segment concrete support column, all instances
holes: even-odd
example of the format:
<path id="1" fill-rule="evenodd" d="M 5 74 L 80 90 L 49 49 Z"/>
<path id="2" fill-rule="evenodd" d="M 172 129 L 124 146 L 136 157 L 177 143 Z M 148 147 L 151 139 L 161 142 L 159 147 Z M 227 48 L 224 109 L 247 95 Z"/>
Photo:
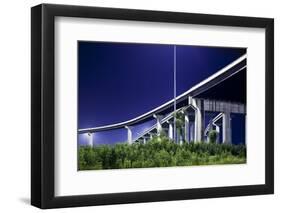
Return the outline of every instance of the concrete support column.
<path id="1" fill-rule="evenodd" d="M 144 138 L 144 143 L 146 143 L 153 138 L 152 137 L 150 134 L 148 136 L 147 134 Z"/>
<path id="2" fill-rule="evenodd" d="M 230 144 L 232 143 L 231 138 L 232 138 L 231 133 L 231 121 L 230 112 L 228 110 L 223 113 L 223 120 L 222 124 L 223 128 L 223 143 L 230 143 Z"/>
<path id="3" fill-rule="evenodd" d="M 173 140 L 175 138 L 173 136 L 174 132 L 173 127 L 174 129 L 174 123 L 171 121 L 169 121 L 168 124 L 169 124 L 168 135 L 169 139 Z"/>
<path id="4" fill-rule="evenodd" d="M 213 124 L 209 123 L 209 128 L 206 133 L 206 142 L 209 143 L 210 141 L 209 134 L 212 129 L 212 125 Z M 207 128 L 208 128 L 208 127 L 207 126 Z"/>
<path id="5" fill-rule="evenodd" d="M 198 141 L 202 141 L 203 143 L 204 139 L 204 133 L 205 117 L 204 101 L 205 100 L 197 100 L 199 101 L 198 106 L 199 112 L 200 110 L 200 115 L 201 117 L 197 118 L 201 120 L 198 122 L 199 123 L 197 124 L 201 126 L 198 126 L 199 135 L 198 133 Z"/>
<path id="6" fill-rule="evenodd" d="M 93 136 L 94 138 L 94 133 L 92 132 L 87 133 L 88 135 L 88 146 L 93 147 L 94 143 Z"/>
<path id="7" fill-rule="evenodd" d="M 153 116 L 156 120 L 156 125 L 157 133 L 158 137 L 162 131 L 162 129 L 161 120 L 163 116 L 154 114 Z"/>
<path id="8" fill-rule="evenodd" d="M 213 123 L 212 120 L 211 120 L 209 124 L 209 131 L 207 137 L 207 142 L 209 143 L 210 142 L 209 133 L 213 130 L 215 130 L 217 133 L 216 143 L 219 143 L 219 136 L 220 130 L 219 126 Z"/>
<path id="9" fill-rule="evenodd" d="M 194 140 L 197 142 L 203 141 L 203 136 L 204 134 L 203 129 L 205 113 L 204 112 L 204 105 L 203 100 L 197 99 L 193 99 L 192 97 L 192 104 L 196 110 L 195 111 L 195 124 L 194 122 L 195 131 Z"/>
<path id="10" fill-rule="evenodd" d="M 215 125 L 214 124 L 215 128 L 215 129 L 217 133 L 216 143 L 219 143 L 220 135 L 220 130 L 219 126 Z"/>
<path id="11" fill-rule="evenodd" d="M 177 136 L 178 140 L 178 142 L 181 146 L 183 143 L 183 139 L 182 135 L 178 133 L 178 138 Z"/>
<path id="12" fill-rule="evenodd" d="M 185 115 L 185 130 L 184 135 L 186 143 L 187 142 L 189 142 L 189 119 L 187 113 Z"/>
<path id="13" fill-rule="evenodd" d="M 154 139 L 153 138 L 153 134 L 151 133 L 149 133 L 150 140 Z"/>
<path id="14" fill-rule="evenodd" d="M 147 140 L 147 139 L 144 135 L 143 139 L 143 143 L 146 144 Z"/>
<path id="15" fill-rule="evenodd" d="M 186 105 L 192 105 L 192 100 L 194 99 L 190 96 L 188 96 L 188 104 Z"/>
<path id="16" fill-rule="evenodd" d="M 127 130 L 127 140 L 128 144 L 132 144 L 133 142 L 132 135 L 132 131 L 130 126 L 125 126 L 125 127 Z"/>
<path id="17" fill-rule="evenodd" d="M 189 131 L 190 135 L 190 141 L 193 141 L 194 143 L 195 139 L 194 135 L 195 131 L 195 126 L 194 128 L 195 124 L 194 121 L 190 127 L 190 133 Z"/>

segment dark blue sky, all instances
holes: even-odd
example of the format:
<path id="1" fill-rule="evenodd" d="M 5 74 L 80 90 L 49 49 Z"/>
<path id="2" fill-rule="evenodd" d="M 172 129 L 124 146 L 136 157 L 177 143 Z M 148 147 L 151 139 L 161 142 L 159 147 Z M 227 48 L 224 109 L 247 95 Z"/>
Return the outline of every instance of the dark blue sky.
<path id="1" fill-rule="evenodd" d="M 134 44 L 79 42 L 79 128 L 83 128 L 104 125 L 127 120 L 143 113 L 173 98 L 173 52 L 171 46 L 161 45 L 144 45 Z"/>
<path id="2" fill-rule="evenodd" d="M 173 45 L 147 44 L 118 43 L 102 42 L 88 42 L 80 41 L 78 44 L 78 74 L 79 80 L 78 115 L 78 128 L 87 128 L 110 124 L 124 121 L 131 119 L 148 111 L 160 105 L 173 98 L 174 89 L 173 68 Z M 177 68 L 176 91 L 178 95 L 184 92 L 197 83 L 208 77 L 237 58 L 244 54 L 247 50 L 240 48 L 220 48 L 216 47 L 180 46 L 177 45 Z M 115 130 L 114 132 L 100 133 L 96 139 L 100 138 L 100 142 L 106 139 L 110 143 L 124 140 L 124 130 Z M 80 144 L 84 140 L 80 136 Z"/>

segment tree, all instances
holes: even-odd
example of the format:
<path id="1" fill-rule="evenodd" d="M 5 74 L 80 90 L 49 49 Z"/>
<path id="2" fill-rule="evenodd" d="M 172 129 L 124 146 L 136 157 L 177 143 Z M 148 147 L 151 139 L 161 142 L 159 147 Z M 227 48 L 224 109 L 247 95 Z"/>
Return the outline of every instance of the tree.
<path id="1" fill-rule="evenodd" d="M 209 139 L 209 142 L 212 143 L 216 143 L 218 135 L 218 132 L 215 130 L 211 130 L 208 135 Z"/>
<path id="2" fill-rule="evenodd" d="M 185 131 L 184 132 L 185 120 L 185 116 L 183 112 L 182 111 L 178 111 L 180 112 L 177 112 L 174 114 L 176 122 L 176 125 L 177 133 L 179 137 L 179 138 L 176 137 L 177 142 L 176 140 L 177 143 L 178 141 L 178 139 L 181 143 L 183 139 L 183 135 Z"/>

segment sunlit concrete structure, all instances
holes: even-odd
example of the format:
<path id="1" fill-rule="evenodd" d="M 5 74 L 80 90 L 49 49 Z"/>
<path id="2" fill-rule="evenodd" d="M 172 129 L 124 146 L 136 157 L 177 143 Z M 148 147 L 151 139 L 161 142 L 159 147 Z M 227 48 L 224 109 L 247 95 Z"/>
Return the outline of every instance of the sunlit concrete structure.
<path id="1" fill-rule="evenodd" d="M 133 142 L 132 131 L 132 127 L 128 126 L 125 126 L 125 127 L 127 130 L 127 140 L 128 144 L 132 144 Z"/>
<path id="2" fill-rule="evenodd" d="M 88 144 L 87 145 L 91 147 L 95 146 L 94 145 L 94 139 L 93 135 L 94 137 L 94 132 L 89 132 L 87 133 L 88 139 Z"/>
<path id="3" fill-rule="evenodd" d="M 87 133 L 91 134 L 95 132 L 99 132 L 103 131 L 123 128 L 127 128 L 127 142 L 131 144 L 136 141 L 145 143 L 153 137 L 165 133 L 167 137 L 176 142 L 179 142 L 177 135 L 175 119 L 175 113 L 184 113 L 184 134 L 183 139 L 187 142 L 193 141 L 196 142 L 208 141 L 208 133 L 211 129 L 215 128 L 218 132 L 222 133 L 223 143 L 232 143 L 231 136 L 231 113 L 246 114 L 246 105 L 242 102 L 235 102 L 230 99 L 226 100 L 225 98 L 221 100 L 217 98 L 212 98 L 202 96 L 202 94 L 206 93 L 213 88 L 218 86 L 229 79 L 233 78 L 241 72 L 246 72 L 246 55 L 244 55 L 239 58 L 199 83 L 180 95 L 158 107 L 152 110 L 130 120 L 114 124 L 103 126 L 78 130 L 79 134 Z M 133 138 L 133 126 L 147 121 L 155 118 L 155 123 L 149 128 L 141 133 L 135 138 Z M 205 113 L 217 113 L 217 116 L 210 119 L 206 128 L 205 129 L 206 118 Z M 175 103 L 177 108 L 175 111 Z M 91 145 L 93 140 L 91 137 Z"/>

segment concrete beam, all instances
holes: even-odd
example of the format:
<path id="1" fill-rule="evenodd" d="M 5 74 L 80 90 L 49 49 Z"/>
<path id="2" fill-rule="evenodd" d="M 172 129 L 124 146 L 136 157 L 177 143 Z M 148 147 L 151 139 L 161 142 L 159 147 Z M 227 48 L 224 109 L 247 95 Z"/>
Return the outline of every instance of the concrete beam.
<path id="1" fill-rule="evenodd" d="M 245 104 L 241 103 L 234 103 L 226 101 L 221 101 L 209 99 L 204 99 L 204 107 L 205 111 L 216 112 L 222 112 L 226 110 L 224 109 L 228 109 L 231 113 L 235 113 L 244 114 L 246 113 L 246 108 Z"/>

